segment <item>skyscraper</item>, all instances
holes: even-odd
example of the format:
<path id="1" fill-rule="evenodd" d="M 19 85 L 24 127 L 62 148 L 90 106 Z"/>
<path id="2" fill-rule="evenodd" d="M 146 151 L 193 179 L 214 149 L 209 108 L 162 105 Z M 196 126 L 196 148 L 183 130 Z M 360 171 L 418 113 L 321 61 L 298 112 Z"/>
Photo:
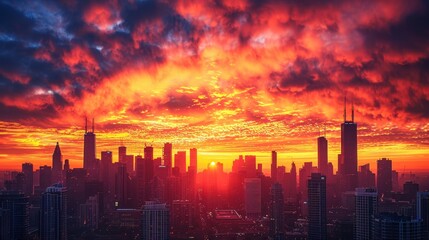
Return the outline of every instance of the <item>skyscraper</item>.
<path id="1" fill-rule="evenodd" d="M 126 155 L 126 147 L 124 146 L 119 146 L 118 149 L 118 162 L 122 163 L 126 163 L 123 161 L 126 159 L 124 159 Z"/>
<path id="2" fill-rule="evenodd" d="M 53 181 L 56 182 L 60 182 L 62 179 L 62 156 L 61 152 L 58 141 L 57 143 L 52 156 L 52 173 Z"/>
<path id="3" fill-rule="evenodd" d="M 284 239 L 284 199 L 282 185 L 278 183 L 274 183 L 271 188 L 271 206 L 270 211 L 271 209 L 270 220 L 270 234 L 272 238 L 272 239 L 277 240 Z"/>
<path id="4" fill-rule="evenodd" d="M 341 153 L 339 158 L 338 171 L 342 178 L 343 186 L 343 191 L 354 191 L 357 185 L 357 168 L 358 164 L 357 159 L 358 158 L 357 151 L 357 125 L 354 121 L 354 108 L 352 105 L 352 120 L 347 122 L 346 115 L 346 100 L 344 103 L 344 121 L 341 125 Z"/>
<path id="5" fill-rule="evenodd" d="M 190 168 L 196 173 L 198 169 L 196 168 L 198 167 L 197 164 L 197 149 L 195 148 L 191 148 L 190 151 Z"/>
<path id="6" fill-rule="evenodd" d="M 46 165 L 44 166 L 40 166 L 39 169 L 39 184 L 40 188 L 42 191 L 48 187 L 52 184 L 52 170 L 50 166 L 46 166 Z"/>
<path id="7" fill-rule="evenodd" d="M 171 175 L 172 161 L 172 144 L 170 143 L 165 143 L 164 146 L 163 151 L 163 155 L 164 167 L 165 165 L 167 169 L 167 173 L 169 177 Z"/>
<path id="8" fill-rule="evenodd" d="M 41 213 L 41 226 L 40 233 L 41 239 L 48 240 L 63 240 L 67 239 L 67 203 L 66 188 L 61 184 L 54 184 L 53 186 L 49 187 L 45 191 L 42 196 Z"/>
<path id="9" fill-rule="evenodd" d="M 373 218 L 377 213 L 377 191 L 372 188 L 357 188 L 355 194 L 355 233 L 356 239 L 369 239 L 367 240 L 373 239 L 372 230 Z"/>
<path id="10" fill-rule="evenodd" d="M 380 197 L 386 194 L 389 194 L 392 190 L 392 162 L 390 159 L 382 158 L 377 161 L 377 187 Z"/>
<path id="11" fill-rule="evenodd" d="M 86 120 L 85 126 L 84 143 L 84 155 L 83 159 L 84 163 L 84 169 L 86 169 L 88 173 L 92 174 L 93 175 L 95 167 L 96 167 L 96 140 L 94 130 L 94 120 L 93 118 L 92 127 L 92 132 L 89 132 L 87 128 L 87 118 Z"/>
<path id="12" fill-rule="evenodd" d="M 418 192 L 417 195 L 416 206 L 417 214 L 417 219 L 420 220 L 420 219 L 423 221 L 422 226 L 422 232 L 424 236 L 424 239 L 429 239 L 429 192 Z"/>
<path id="13" fill-rule="evenodd" d="M 318 149 L 318 166 L 319 172 L 325 175 L 327 174 L 328 162 L 328 143 L 327 139 L 323 136 L 322 136 L 317 139 L 318 145 L 317 143 Z"/>
<path id="14" fill-rule="evenodd" d="M 174 156 L 174 167 L 180 168 L 179 169 L 180 174 L 186 173 L 186 151 L 178 151 Z"/>
<path id="15" fill-rule="evenodd" d="M 246 178 L 244 181 L 245 204 L 245 208 L 246 216 L 250 218 L 259 218 L 261 215 L 261 179 L 257 178 Z"/>
<path id="16" fill-rule="evenodd" d="M 429 239 L 422 236 L 422 224 L 423 224 L 421 219 L 413 219 L 410 217 L 405 216 L 401 216 L 396 213 L 380 213 L 373 219 L 373 239 L 382 240 L 410 239 L 414 240 L 418 240 Z"/>
<path id="17" fill-rule="evenodd" d="M 113 174 L 111 170 L 112 170 L 112 152 L 110 151 L 102 151 L 101 154 L 101 167 L 100 165 L 101 173 L 101 180 L 103 183 L 104 192 L 106 193 L 113 192 L 113 188 L 111 178 Z"/>
<path id="18" fill-rule="evenodd" d="M 24 192 L 26 195 L 27 196 L 31 196 L 33 193 L 33 164 L 31 163 L 23 163 L 22 166 L 22 172 L 24 173 L 25 177 L 25 183 Z"/>
<path id="19" fill-rule="evenodd" d="M 308 181 L 308 240 L 320 240 L 327 239 L 327 226 L 326 203 L 326 177 L 318 173 L 312 173 L 311 177 Z"/>
<path id="20" fill-rule="evenodd" d="M 256 156 L 252 155 L 246 155 L 244 160 L 245 160 L 246 177 L 248 178 L 252 178 L 256 177 Z"/>
<path id="21" fill-rule="evenodd" d="M 170 217 L 169 210 L 165 204 L 159 204 L 155 202 L 146 202 L 143 208 L 142 221 L 142 235 L 141 240 L 168 240 L 169 236 L 170 226 L 169 227 Z"/>
<path id="22" fill-rule="evenodd" d="M 153 161 L 154 157 L 154 150 L 152 146 L 145 146 L 144 151 L 144 159 L 146 159 L 152 161 Z"/>
<path id="23" fill-rule="evenodd" d="M 9 233 L 10 239 L 27 239 L 28 229 L 29 225 L 28 204 L 29 198 L 22 193 L 14 191 L 0 191 L 0 208 L 6 213 L 2 217 L 5 223 L 5 226 L 0 226 L 1 230 L 5 230 Z M 4 227 L 9 229 L 1 229 Z"/>
<path id="24" fill-rule="evenodd" d="M 271 154 L 271 178 L 274 183 L 277 182 L 277 153 L 276 151 L 272 151 Z"/>

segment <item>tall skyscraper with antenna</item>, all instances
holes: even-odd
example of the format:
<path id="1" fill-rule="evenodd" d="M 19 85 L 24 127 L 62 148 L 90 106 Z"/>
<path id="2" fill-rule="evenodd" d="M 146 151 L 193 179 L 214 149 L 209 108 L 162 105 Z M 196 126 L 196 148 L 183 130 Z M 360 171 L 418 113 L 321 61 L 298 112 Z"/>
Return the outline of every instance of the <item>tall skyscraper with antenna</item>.
<path id="1" fill-rule="evenodd" d="M 83 158 L 84 164 L 84 169 L 85 169 L 91 174 L 94 170 L 96 166 L 96 145 L 95 141 L 96 137 L 94 131 L 94 120 L 93 118 L 92 125 L 92 131 L 88 131 L 87 120 L 86 118 L 85 120 L 85 124 L 84 145 L 84 154 Z"/>
<path id="2" fill-rule="evenodd" d="M 341 125 L 341 154 L 339 158 L 338 168 L 339 174 L 343 177 L 344 183 L 344 190 L 348 191 L 356 189 L 357 183 L 357 170 L 358 166 L 357 157 L 358 159 L 357 150 L 357 125 L 354 121 L 354 105 L 352 105 L 351 121 L 347 121 L 346 114 L 346 98 L 344 98 L 344 121 Z"/>
<path id="3" fill-rule="evenodd" d="M 60 182 L 62 179 L 62 156 L 61 152 L 58 141 L 56 144 L 56 146 L 54 152 L 52 156 L 52 174 L 54 182 Z"/>

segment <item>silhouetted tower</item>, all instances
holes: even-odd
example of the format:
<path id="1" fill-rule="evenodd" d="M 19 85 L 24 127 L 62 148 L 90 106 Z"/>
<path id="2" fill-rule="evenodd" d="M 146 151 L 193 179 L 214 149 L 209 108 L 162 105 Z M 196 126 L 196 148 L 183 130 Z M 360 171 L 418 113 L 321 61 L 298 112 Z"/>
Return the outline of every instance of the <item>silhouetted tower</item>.
<path id="1" fill-rule="evenodd" d="M 277 182 L 277 153 L 276 151 L 272 151 L 271 154 L 271 178 L 274 183 Z"/>
<path id="2" fill-rule="evenodd" d="M 62 156 L 61 152 L 58 141 L 57 143 L 52 156 L 52 173 L 53 181 L 56 182 L 61 182 L 62 180 Z"/>
<path id="3" fill-rule="evenodd" d="M 357 188 L 355 194 L 355 233 L 356 239 L 369 239 L 367 240 L 373 239 L 372 230 L 373 219 L 377 212 L 377 191 L 372 188 Z"/>
<path id="4" fill-rule="evenodd" d="M 42 196 L 41 215 L 41 226 L 40 233 L 41 239 L 48 240 L 67 240 L 67 203 L 66 188 L 61 184 L 55 184 L 54 186 L 48 187 Z"/>
<path id="5" fill-rule="evenodd" d="M 377 186 L 378 192 L 380 197 L 386 194 L 389 194 L 392 190 L 392 162 L 390 159 L 382 158 L 377 161 Z"/>
<path id="6" fill-rule="evenodd" d="M 322 240 L 327 239 L 327 226 L 326 203 L 326 177 L 318 173 L 312 173 L 311 177 L 308 181 L 308 240 Z"/>
<path id="7" fill-rule="evenodd" d="M 358 164 L 357 159 L 357 125 L 354 121 L 354 106 L 352 106 L 352 120 L 347 122 L 346 115 L 346 98 L 344 98 L 344 121 L 341 125 L 341 153 L 339 158 L 338 171 L 342 178 L 343 186 L 343 191 L 354 191 L 357 185 L 357 168 Z"/>
<path id="8" fill-rule="evenodd" d="M 284 232 L 284 199 L 282 185 L 278 183 L 274 183 L 271 188 L 271 202 L 270 207 L 271 205 L 270 224 L 270 234 L 272 238 L 272 239 L 277 240 L 285 239 Z"/>
<path id="9" fill-rule="evenodd" d="M 198 167 L 197 164 L 197 149 L 195 148 L 191 148 L 190 151 L 190 169 L 196 173 L 198 169 L 196 168 Z"/>
<path id="10" fill-rule="evenodd" d="M 323 136 L 322 136 L 317 139 L 318 145 L 318 166 L 319 172 L 325 175 L 327 174 L 328 162 L 328 143 L 327 139 Z"/>
<path id="11" fill-rule="evenodd" d="M 172 144 L 170 143 L 165 143 L 164 146 L 163 151 L 163 155 L 164 167 L 165 165 L 167 169 L 167 173 L 169 177 L 171 175 L 172 161 Z"/>
<path id="12" fill-rule="evenodd" d="M 31 196 L 33 193 L 33 164 L 31 163 L 23 163 L 22 166 L 22 172 L 24 173 L 25 177 L 25 184 L 24 191 L 26 196 Z"/>
<path id="13" fill-rule="evenodd" d="M 92 132 L 89 132 L 87 128 L 87 119 L 85 119 L 85 124 L 84 145 L 84 169 L 86 169 L 88 173 L 93 174 L 96 167 L 96 136 L 94 132 L 94 120 L 93 118 L 92 127 Z"/>

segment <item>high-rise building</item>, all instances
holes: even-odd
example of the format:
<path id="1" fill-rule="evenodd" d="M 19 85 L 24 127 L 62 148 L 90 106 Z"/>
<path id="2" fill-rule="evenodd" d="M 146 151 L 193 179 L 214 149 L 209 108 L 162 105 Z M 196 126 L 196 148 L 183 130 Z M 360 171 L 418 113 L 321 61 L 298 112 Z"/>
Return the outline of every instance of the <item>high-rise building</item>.
<path id="1" fill-rule="evenodd" d="M 172 206 L 171 217 L 172 226 L 175 232 L 176 231 L 185 231 L 194 225 L 193 222 L 193 208 L 192 203 L 188 200 L 173 200 Z"/>
<path id="2" fill-rule="evenodd" d="M 94 175 L 94 171 L 96 167 L 96 136 L 94 132 L 94 120 L 93 118 L 92 127 L 92 132 L 89 132 L 87 128 L 87 119 L 85 124 L 84 145 L 84 155 L 83 159 L 84 163 L 84 167 L 90 175 Z"/>
<path id="3" fill-rule="evenodd" d="M 246 178 L 255 178 L 257 174 L 256 173 L 256 156 L 252 155 L 246 155 L 244 159 L 245 163 L 246 174 Z"/>
<path id="4" fill-rule="evenodd" d="M 174 167 L 177 167 L 179 170 L 180 174 L 182 174 L 186 173 L 186 151 L 178 151 L 174 156 Z"/>
<path id="5" fill-rule="evenodd" d="M 50 166 L 43 165 L 45 166 L 39 166 L 39 182 L 40 188 L 42 191 L 48 187 L 52 184 L 52 170 Z"/>
<path id="6" fill-rule="evenodd" d="M 417 194 L 419 191 L 419 184 L 411 181 L 408 181 L 403 184 L 403 192 L 407 200 L 411 202 L 415 202 L 416 200 Z"/>
<path id="7" fill-rule="evenodd" d="M 115 207 L 120 208 L 127 208 L 128 206 L 128 196 L 129 180 L 129 176 L 127 172 L 126 165 L 122 163 L 115 163 L 116 174 L 115 177 L 115 194 L 116 198 Z"/>
<path id="8" fill-rule="evenodd" d="M 164 144 L 163 153 L 163 165 L 166 166 L 167 170 L 168 177 L 169 176 L 171 175 L 172 163 L 172 154 L 173 156 L 172 149 L 172 144 L 170 143 L 166 143 Z"/>
<path id="9" fill-rule="evenodd" d="M 419 240 L 428 239 L 423 237 L 422 232 L 422 225 L 423 223 L 421 219 L 413 219 L 409 217 L 399 215 L 395 213 L 380 213 L 373 219 L 373 239 L 382 240 L 410 239 L 415 240 Z"/>
<path id="10" fill-rule="evenodd" d="M 66 188 L 61 184 L 55 184 L 52 186 L 48 187 L 42 196 L 41 213 L 41 224 L 40 233 L 41 239 L 52 240 L 63 240 L 67 239 L 67 201 Z"/>
<path id="11" fill-rule="evenodd" d="M 370 165 L 369 163 L 359 167 L 360 170 L 358 174 L 358 187 L 365 188 L 373 188 L 376 186 L 375 183 L 375 175 L 370 169 Z"/>
<path id="12" fill-rule="evenodd" d="M 146 202 L 143 208 L 142 221 L 142 235 L 141 240 L 168 240 L 169 236 L 170 226 L 169 227 L 170 217 L 169 210 L 165 204 L 161 204 L 154 202 Z"/>
<path id="13" fill-rule="evenodd" d="M 271 178 L 274 183 L 277 182 L 277 153 L 276 151 L 272 151 L 271 154 Z"/>
<path id="14" fill-rule="evenodd" d="M 271 188 L 271 192 L 270 217 L 270 234 L 272 238 L 272 239 L 277 240 L 284 239 L 284 201 L 282 185 L 278 183 L 274 183 Z"/>
<path id="15" fill-rule="evenodd" d="M 367 239 L 369 240 L 374 239 L 372 235 L 372 228 L 373 218 L 377 213 L 377 200 L 378 198 L 376 189 L 371 188 L 357 188 L 355 194 L 355 233 L 356 239 Z"/>
<path id="16" fill-rule="evenodd" d="M 154 148 L 151 146 L 145 146 L 144 151 L 144 159 L 151 160 L 149 161 L 153 161 L 154 157 Z"/>
<path id="17" fill-rule="evenodd" d="M 391 160 L 386 158 L 382 158 L 377 161 L 377 189 L 380 197 L 386 194 L 389 194 L 392 190 L 392 162 Z"/>
<path id="18" fill-rule="evenodd" d="M 320 240 L 327 239 L 327 230 L 326 195 L 326 177 L 318 173 L 312 173 L 311 177 L 308 181 L 308 240 Z"/>
<path id="19" fill-rule="evenodd" d="M 418 192 L 417 195 L 416 205 L 417 219 L 422 220 L 422 233 L 424 237 L 424 239 L 429 239 L 429 192 Z"/>
<path id="20" fill-rule="evenodd" d="M 33 193 L 33 164 L 31 163 L 23 163 L 22 166 L 22 172 L 24 173 L 25 177 L 25 181 L 24 192 L 26 195 L 27 196 L 31 196 Z"/>
<path id="21" fill-rule="evenodd" d="M 317 139 L 318 153 L 318 171 L 324 175 L 328 174 L 327 173 L 328 163 L 328 143 L 327 139 L 323 136 L 322 136 Z"/>
<path id="22" fill-rule="evenodd" d="M 344 191 L 354 191 L 357 185 L 357 170 L 358 164 L 357 160 L 358 156 L 357 151 L 357 123 L 354 122 L 354 108 L 352 105 L 352 120 L 347 122 L 346 115 L 346 100 L 344 103 L 344 121 L 341 125 L 341 153 L 339 157 L 338 171 L 342 178 L 343 187 L 342 187 Z"/>
<path id="23" fill-rule="evenodd" d="M 126 149 L 128 149 L 124 146 L 119 146 L 118 149 L 118 162 L 123 163 L 125 163 L 125 159 L 124 159 L 126 155 Z"/>
<path id="24" fill-rule="evenodd" d="M 65 159 L 64 164 L 64 172 L 66 173 L 70 170 L 70 166 L 69 159 Z M 66 177 L 65 174 L 64 177 Z"/>
<path id="25" fill-rule="evenodd" d="M 0 234 L 11 237 L 8 239 L 27 239 L 28 234 L 29 222 L 28 204 L 29 198 L 22 193 L 15 191 L 0 191 L 0 200 L 1 220 L 2 224 L 0 227 L 1 231 Z"/>
<path id="26" fill-rule="evenodd" d="M 133 175 L 134 167 L 134 155 L 125 155 L 123 159 L 122 163 L 126 165 L 127 172 L 130 176 Z"/>
<path id="27" fill-rule="evenodd" d="M 52 156 L 52 173 L 53 181 L 56 182 L 60 182 L 62 179 L 62 156 L 61 152 L 58 141 L 57 143 Z"/>
<path id="28" fill-rule="evenodd" d="M 112 152 L 110 151 L 102 151 L 101 154 L 101 164 L 100 168 L 101 172 L 101 179 L 100 179 L 103 183 L 104 192 L 106 193 L 113 192 L 113 188 L 111 179 L 113 174 L 111 170 L 112 170 Z"/>
<path id="29" fill-rule="evenodd" d="M 259 218 L 261 215 L 261 179 L 259 178 L 246 178 L 244 181 L 245 206 L 245 210 L 247 218 Z"/>
<path id="30" fill-rule="evenodd" d="M 198 168 L 197 161 L 197 149 L 195 148 L 191 148 L 190 151 L 190 168 L 196 173 L 198 169 L 196 168 Z"/>

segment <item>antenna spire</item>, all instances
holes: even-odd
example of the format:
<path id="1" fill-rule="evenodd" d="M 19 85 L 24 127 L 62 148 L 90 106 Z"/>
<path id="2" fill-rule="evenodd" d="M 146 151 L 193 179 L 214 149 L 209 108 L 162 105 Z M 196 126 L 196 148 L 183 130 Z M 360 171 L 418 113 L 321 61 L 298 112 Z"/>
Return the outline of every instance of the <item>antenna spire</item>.
<path id="1" fill-rule="evenodd" d="M 354 102 L 352 102 L 352 122 L 354 122 Z"/>
<path id="2" fill-rule="evenodd" d="M 344 95 L 344 122 L 346 122 L 346 95 Z"/>
<path id="3" fill-rule="evenodd" d="M 87 133 L 87 117 L 85 117 L 85 133 Z"/>
<path id="4" fill-rule="evenodd" d="M 92 131 L 94 134 L 94 117 L 92 120 Z"/>

